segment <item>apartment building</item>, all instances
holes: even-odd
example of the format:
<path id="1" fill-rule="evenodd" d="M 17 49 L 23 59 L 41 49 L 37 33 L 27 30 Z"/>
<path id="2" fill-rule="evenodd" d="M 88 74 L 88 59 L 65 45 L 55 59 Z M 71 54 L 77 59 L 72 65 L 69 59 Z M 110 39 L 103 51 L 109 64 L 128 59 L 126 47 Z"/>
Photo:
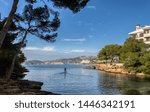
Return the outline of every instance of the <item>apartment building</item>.
<path id="1" fill-rule="evenodd" d="M 136 30 L 132 32 L 129 33 L 130 36 L 134 37 L 139 40 L 143 40 L 146 44 L 150 45 L 150 26 L 140 27 L 142 26 L 138 25 L 136 26 Z"/>

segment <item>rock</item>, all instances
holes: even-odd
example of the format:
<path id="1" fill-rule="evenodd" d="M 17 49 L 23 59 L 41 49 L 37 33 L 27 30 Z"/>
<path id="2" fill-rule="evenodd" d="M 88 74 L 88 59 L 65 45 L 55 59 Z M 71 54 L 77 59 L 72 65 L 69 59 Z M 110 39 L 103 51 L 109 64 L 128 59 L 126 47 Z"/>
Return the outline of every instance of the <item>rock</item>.
<path id="1" fill-rule="evenodd" d="M 41 88 L 43 84 L 42 82 L 31 81 L 25 80 L 9 80 L 11 81 L 0 80 L 0 94 L 3 95 L 55 95 L 55 93 L 45 91 L 41 91 Z"/>
<path id="2" fill-rule="evenodd" d="M 20 80 L 22 81 L 19 81 L 20 88 L 22 89 L 26 88 L 31 89 L 41 89 L 41 86 L 44 84 L 42 82 L 38 82 L 25 80 Z"/>
<path id="3" fill-rule="evenodd" d="M 142 73 L 128 72 L 124 67 L 122 63 L 117 63 L 113 64 L 107 63 L 108 64 L 102 63 L 100 64 L 96 64 L 95 68 L 98 70 L 104 71 L 110 73 L 118 74 L 129 75 L 133 75 L 140 78 L 144 78 L 144 74 Z"/>
<path id="4" fill-rule="evenodd" d="M 3 90 L 4 93 L 12 95 L 12 94 L 16 94 L 21 93 L 21 90 L 18 88 L 13 88 L 15 89 L 9 88 L 11 89 L 7 89 Z"/>
<path id="5" fill-rule="evenodd" d="M 96 66 L 87 66 L 86 69 L 96 69 Z"/>

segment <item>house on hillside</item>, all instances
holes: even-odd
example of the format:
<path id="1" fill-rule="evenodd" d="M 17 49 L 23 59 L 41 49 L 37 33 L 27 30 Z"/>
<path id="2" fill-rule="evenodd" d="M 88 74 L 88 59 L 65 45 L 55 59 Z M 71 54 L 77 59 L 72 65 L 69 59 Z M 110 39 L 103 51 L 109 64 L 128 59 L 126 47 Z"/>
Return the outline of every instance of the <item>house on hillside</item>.
<path id="1" fill-rule="evenodd" d="M 129 33 L 130 36 L 134 37 L 139 40 L 143 40 L 144 42 L 145 43 L 149 45 L 150 45 L 150 26 L 140 27 L 142 26 L 138 25 L 136 26 L 136 30 L 132 32 Z"/>
<path id="2" fill-rule="evenodd" d="M 79 63 L 84 64 L 89 64 L 90 62 L 90 60 L 83 60 Z"/>

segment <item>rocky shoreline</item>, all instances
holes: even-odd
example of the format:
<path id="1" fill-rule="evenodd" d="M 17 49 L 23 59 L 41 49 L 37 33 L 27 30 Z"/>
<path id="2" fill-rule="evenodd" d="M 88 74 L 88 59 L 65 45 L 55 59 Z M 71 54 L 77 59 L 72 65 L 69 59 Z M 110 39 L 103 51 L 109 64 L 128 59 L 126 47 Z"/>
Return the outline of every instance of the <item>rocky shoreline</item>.
<path id="1" fill-rule="evenodd" d="M 139 73 L 131 72 L 128 71 L 124 68 L 122 63 L 117 63 L 113 64 L 107 63 L 109 64 L 100 63 L 102 64 L 97 64 L 94 66 L 90 66 L 86 68 L 90 69 L 94 69 L 102 71 L 109 73 L 115 74 L 119 74 L 134 76 L 142 78 L 144 78 L 144 74 L 143 73 Z"/>
<path id="2" fill-rule="evenodd" d="M 10 80 L 8 81 L 0 79 L 0 95 L 58 95 L 58 94 L 50 92 L 44 91 L 41 90 L 41 88 L 43 84 L 42 82 L 31 81 L 27 80 Z"/>

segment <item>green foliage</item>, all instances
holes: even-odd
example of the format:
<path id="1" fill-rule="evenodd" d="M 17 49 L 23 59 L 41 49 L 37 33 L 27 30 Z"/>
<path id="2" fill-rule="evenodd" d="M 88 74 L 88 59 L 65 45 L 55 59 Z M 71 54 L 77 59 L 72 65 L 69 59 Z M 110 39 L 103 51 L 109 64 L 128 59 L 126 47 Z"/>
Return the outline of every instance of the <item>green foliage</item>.
<path id="1" fill-rule="evenodd" d="M 139 68 L 141 65 L 141 63 L 139 57 L 137 53 L 129 52 L 125 55 L 127 55 L 127 59 L 126 57 L 124 64 L 125 68 L 126 68 L 130 71 L 140 72 L 138 70 L 138 66 Z"/>
<path id="2" fill-rule="evenodd" d="M 113 60 L 113 57 L 117 55 L 118 57 L 119 55 L 120 62 L 122 62 L 124 63 L 124 67 L 129 71 L 134 72 L 142 72 L 148 75 L 150 75 L 150 51 L 148 51 L 148 45 L 145 44 L 142 40 L 138 40 L 133 37 L 128 37 L 124 44 L 124 45 L 121 46 L 117 45 L 108 45 L 103 48 L 102 49 L 99 53 L 98 56 L 99 59 L 102 60 Z"/>
<path id="3" fill-rule="evenodd" d="M 53 2 L 54 6 L 61 8 L 67 8 L 71 10 L 71 11 L 75 13 L 79 12 L 82 8 L 84 8 L 89 1 L 90 0 L 50 0 Z"/>
<path id="4" fill-rule="evenodd" d="M 83 8 L 84 8 L 89 1 L 90 0 L 24 0 L 27 2 L 31 4 L 35 4 L 34 3 L 43 1 L 44 3 L 51 2 L 53 3 L 54 7 L 61 8 L 67 8 L 73 12 L 73 13 L 77 13 L 78 12 Z"/>
<path id="5" fill-rule="evenodd" d="M 56 37 L 57 37 L 57 33 L 56 32 L 60 25 L 60 21 L 58 17 L 58 13 L 53 11 L 53 13 L 49 11 L 48 7 L 45 5 L 40 7 L 36 7 L 36 9 L 33 4 L 29 4 L 25 5 L 25 6 L 22 14 L 16 14 L 14 18 L 15 24 L 17 25 L 19 29 L 18 30 L 21 34 L 19 35 L 25 35 L 25 32 L 27 32 L 27 34 L 30 34 L 40 38 L 48 42 L 54 42 Z"/>
<path id="6" fill-rule="evenodd" d="M 147 74 L 150 74 L 149 63 L 150 63 L 149 54 L 147 50 L 148 46 L 141 40 L 138 40 L 133 37 L 131 37 L 127 39 L 124 44 L 122 48 L 122 52 L 121 57 L 122 55 L 121 59 L 123 60 L 125 68 L 129 70 L 130 71 L 139 72 L 143 72 Z"/>
<path id="7" fill-rule="evenodd" d="M 17 35 L 18 34 L 13 33 L 7 33 L 7 34 L 1 49 L 0 50 L 0 78 L 4 78 L 6 74 L 9 69 L 12 62 L 12 60 L 17 50 L 18 46 L 18 44 L 13 44 L 13 41 L 16 39 Z M 15 63 L 15 68 L 12 74 L 12 77 L 10 78 L 14 79 L 23 78 L 25 76 L 24 72 L 27 72 L 27 69 L 21 65 L 26 59 L 24 56 L 24 55 L 20 50 L 19 53 L 17 57 L 17 59 Z M 10 31 L 15 31 L 16 27 L 14 24 L 11 24 L 10 30 L 8 31 L 12 32 Z M 4 21 L 2 22 L 0 22 L 0 29 L 1 29 L 4 23 Z"/>
<path id="8" fill-rule="evenodd" d="M 0 44 L 0 77 L 4 77 L 5 78 L 10 79 L 10 73 L 12 73 L 15 78 L 22 77 L 25 75 L 19 76 L 18 75 L 22 74 L 26 71 L 27 71 L 23 66 L 22 68 L 21 63 L 25 61 L 25 59 L 24 55 L 21 51 L 21 47 L 25 47 L 27 42 L 26 38 L 28 34 L 30 34 L 40 38 L 48 42 L 54 42 L 56 37 L 57 37 L 57 32 L 56 32 L 60 25 L 59 14 L 57 11 L 55 11 L 48 6 L 48 2 L 52 2 L 54 6 L 53 9 L 54 7 L 61 8 L 66 8 L 70 9 L 73 13 L 77 13 L 78 12 L 83 8 L 84 8 L 89 1 L 90 0 L 24 0 L 28 3 L 25 6 L 22 14 L 15 14 L 19 0 L 14 0 L 12 8 L 8 17 L 6 21 L 1 23 L 0 24 L 0 30 L 2 29 L 1 37 Z M 15 39 L 19 40 L 17 44 L 13 44 L 13 43 Z M 16 37 L 21 37 L 21 39 L 16 39 Z M 11 33 L 7 33 L 9 29 Z M 37 3 L 41 5 L 34 4 Z M 14 27 L 10 26 L 13 25 Z M 12 72 L 14 69 L 13 74 Z M 43 2 L 41 3 L 38 2 Z M 15 69 L 14 67 L 15 64 Z"/>
<path id="9" fill-rule="evenodd" d="M 102 60 L 109 60 L 113 61 L 113 58 L 116 56 L 120 56 L 120 54 L 121 46 L 116 44 L 112 45 L 114 44 L 110 45 L 107 45 L 103 48 L 102 49 L 99 53 L 98 56 L 99 59 Z"/>
<path id="10" fill-rule="evenodd" d="M 133 37 L 129 37 L 125 42 L 123 46 L 123 50 L 122 48 L 123 52 L 127 53 L 125 52 L 141 52 L 145 50 L 147 46 L 142 40 L 138 40 Z"/>
<path id="11" fill-rule="evenodd" d="M 150 74 L 150 51 L 147 51 L 140 59 L 141 62 L 143 66 L 142 67 L 143 70 L 142 71 L 146 74 Z"/>

